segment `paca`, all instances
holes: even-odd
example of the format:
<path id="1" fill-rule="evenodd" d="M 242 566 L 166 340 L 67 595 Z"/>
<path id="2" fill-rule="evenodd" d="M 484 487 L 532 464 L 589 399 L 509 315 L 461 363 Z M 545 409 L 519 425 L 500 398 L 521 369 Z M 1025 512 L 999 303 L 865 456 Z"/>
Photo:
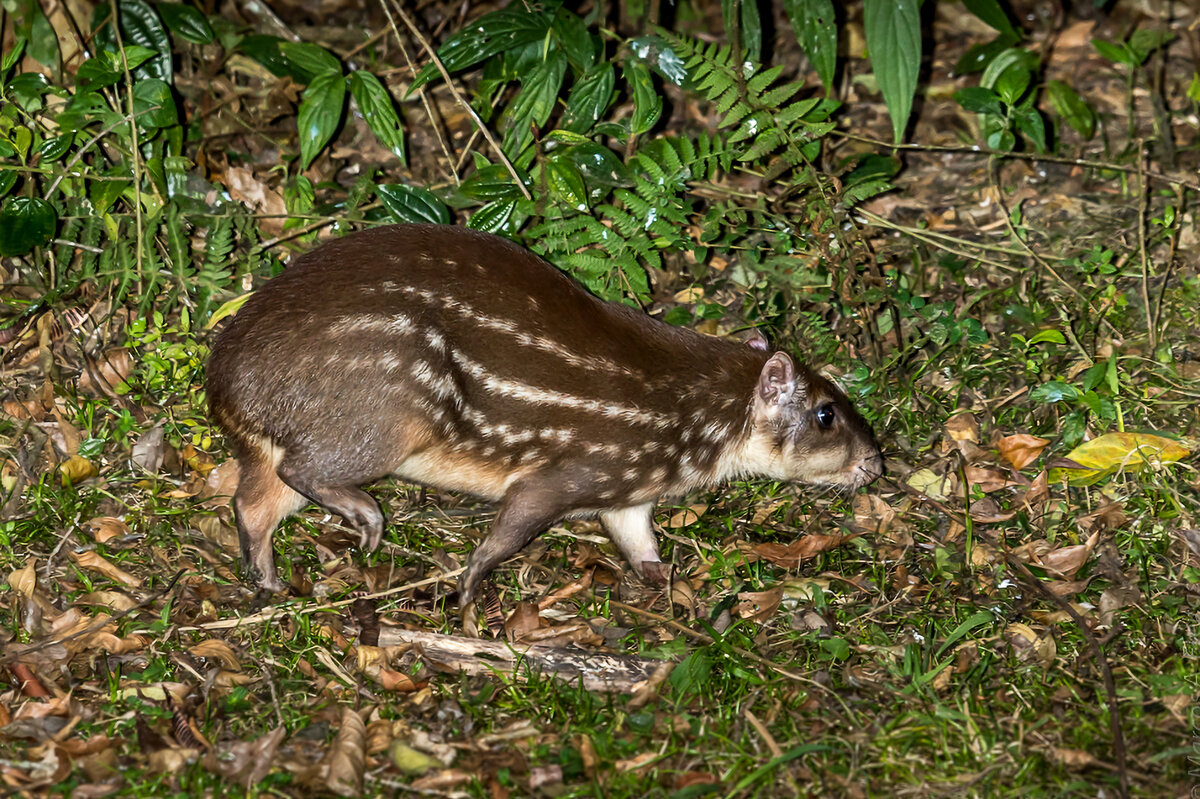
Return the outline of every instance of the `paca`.
<path id="1" fill-rule="evenodd" d="M 836 386 L 779 351 L 771 354 L 761 336 L 744 343 L 705 336 L 661 323 L 625 305 L 603 302 L 551 265 L 503 238 L 454 226 L 400 225 L 355 233 L 319 246 L 257 291 L 216 339 L 209 362 L 207 388 L 212 416 L 225 432 L 241 466 L 241 480 L 233 500 L 243 559 L 260 586 L 281 591 L 270 544 L 275 526 L 310 501 L 338 514 L 360 533 L 362 547 L 378 547 L 384 522 L 378 504 L 360 486 L 390 475 L 444 489 L 467 492 L 499 503 L 495 521 L 460 579 L 460 604 L 473 602 L 486 575 L 552 524 L 567 516 L 597 515 L 622 554 L 645 577 L 660 584 L 668 577 L 651 525 L 655 501 L 732 478 L 752 476 L 855 488 L 882 474 L 882 457 L 867 425 Z"/>

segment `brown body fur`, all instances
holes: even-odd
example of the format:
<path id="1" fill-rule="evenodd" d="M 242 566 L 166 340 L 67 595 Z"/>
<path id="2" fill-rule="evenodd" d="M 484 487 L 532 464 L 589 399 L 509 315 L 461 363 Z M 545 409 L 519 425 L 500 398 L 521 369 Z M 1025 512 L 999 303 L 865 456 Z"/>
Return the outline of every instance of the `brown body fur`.
<path id="1" fill-rule="evenodd" d="M 622 305 L 600 301 L 556 269 L 507 240 L 461 228 L 425 224 L 372 229 L 333 241 L 303 256 L 254 295 L 219 335 L 209 363 L 208 390 L 211 413 L 227 434 L 243 470 L 235 504 L 244 557 L 264 587 L 280 589 L 269 542 L 277 522 L 311 500 L 343 516 L 372 548 L 382 536 L 383 519 L 376 503 L 358 487 L 388 475 L 481 496 L 501 503 L 491 534 L 473 555 L 461 583 L 463 603 L 473 599 L 483 576 L 548 526 L 567 515 L 597 512 L 626 556 L 647 575 L 662 577 L 649 516 L 654 500 L 742 474 L 857 486 L 881 472 L 879 453 L 867 428 L 838 389 L 781 353 L 671 327 Z M 814 422 L 815 409 L 836 419 L 828 429 Z"/>

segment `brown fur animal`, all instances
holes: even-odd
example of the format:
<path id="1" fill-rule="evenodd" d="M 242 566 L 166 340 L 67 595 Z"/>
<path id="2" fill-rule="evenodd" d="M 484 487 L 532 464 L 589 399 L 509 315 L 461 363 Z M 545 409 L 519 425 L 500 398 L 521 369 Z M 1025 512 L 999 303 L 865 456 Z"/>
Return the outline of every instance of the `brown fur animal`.
<path id="1" fill-rule="evenodd" d="M 225 431 L 242 469 L 234 503 L 243 559 L 262 588 L 281 590 L 270 543 L 275 525 L 310 501 L 338 514 L 359 531 L 363 548 L 377 548 L 384 528 L 381 510 L 360 486 L 390 475 L 444 489 L 467 492 L 499 503 L 497 518 L 460 579 L 461 604 L 473 601 L 485 576 L 553 523 L 567 516 L 597 515 L 629 563 L 655 582 L 666 580 L 651 522 L 655 501 L 733 478 L 752 476 L 853 488 L 869 483 L 882 472 L 882 457 L 867 426 L 841 391 L 782 352 L 769 353 L 761 337 L 747 344 L 705 336 L 662 323 L 624 305 L 602 302 L 560 271 L 506 239 L 453 226 L 405 225 L 368 230 L 328 242 L 300 258 L 251 297 L 215 341 L 208 367 L 208 398 L 213 417 Z"/>

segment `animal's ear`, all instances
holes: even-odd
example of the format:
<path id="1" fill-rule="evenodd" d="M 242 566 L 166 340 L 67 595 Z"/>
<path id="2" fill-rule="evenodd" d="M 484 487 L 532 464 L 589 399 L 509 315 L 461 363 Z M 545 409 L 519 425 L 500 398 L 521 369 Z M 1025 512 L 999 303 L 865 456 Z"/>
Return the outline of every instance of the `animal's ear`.
<path id="1" fill-rule="evenodd" d="M 755 328 L 750 333 L 745 342 L 747 345 L 754 349 L 765 352 L 769 351 L 769 345 L 767 340 L 759 330 Z"/>
<path id="2" fill-rule="evenodd" d="M 792 359 L 785 352 L 776 352 L 766 362 L 760 374 L 757 389 L 760 400 L 769 405 L 783 405 L 789 402 L 797 391 L 796 370 Z"/>

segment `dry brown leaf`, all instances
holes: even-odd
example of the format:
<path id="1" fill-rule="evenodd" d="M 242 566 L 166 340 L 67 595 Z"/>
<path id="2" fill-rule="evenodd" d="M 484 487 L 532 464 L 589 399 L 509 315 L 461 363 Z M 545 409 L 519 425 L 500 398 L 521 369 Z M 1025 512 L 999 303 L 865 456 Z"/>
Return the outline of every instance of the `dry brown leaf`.
<path id="1" fill-rule="evenodd" d="M 359 796 L 362 792 L 363 774 L 365 766 L 365 725 L 360 716 L 351 708 L 344 708 L 342 712 L 341 724 L 337 735 L 323 762 L 329 768 L 325 782 L 330 791 L 342 796 Z"/>
<path id="2" fill-rule="evenodd" d="M 976 486 L 986 493 L 990 493 L 1002 489 L 1010 484 L 1006 475 L 998 469 L 976 466 L 965 466 L 964 475 L 969 485 Z"/>
<path id="3" fill-rule="evenodd" d="M 130 349 L 119 347 L 106 350 L 96 358 L 87 358 L 86 367 L 80 375 L 77 386 L 80 390 L 93 396 L 104 395 L 115 399 L 128 388 L 126 381 L 133 369 L 133 360 Z"/>
<path id="4" fill-rule="evenodd" d="M 244 167 L 231 167 L 226 170 L 224 182 L 232 197 L 264 217 L 259 221 L 264 230 L 272 234 L 280 233 L 286 220 L 287 210 L 282 196 L 257 178 L 252 170 Z"/>
<path id="5" fill-rule="evenodd" d="M 1035 461 L 1048 444 L 1048 440 L 1027 434 L 1016 434 L 1002 438 L 996 443 L 1000 456 L 1015 469 L 1019 471 Z"/>
<path id="6" fill-rule="evenodd" d="M 1062 547 L 1046 553 L 1039 558 L 1040 565 L 1047 569 L 1067 578 L 1072 578 L 1075 574 L 1084 564 L 1090 555 L 1098 541 L 1099 533 L 1094 533 L 1082 544 Z"/>
<path id="7" fill-rule="evenodd" d="M 660 755 L 655 752 L 645 752 L 632 758 L 619 760 L 614 764 L 617 771 L 624 773 L 632 771 L 640 771 L 659 759 Z"/>
<path id="8" fill-rule="evenodd" d="M 697 522 L 701 516 L 705 513 L 708 507 L 706 503 L 698 503 L 690 506 L 673 514 L 670 518 L 663 526 L 670 529 L 677 529 L 688 526 Z"/>
<path id="9" fill-rule="evenodd" d="M 130 534 L 130 528 L 121 518 L 109 516 L 98 516 L 84 523 L 81 527 L 99 543 L 105 543 L 115 538 L 123 537 Z"/>
<path id="10" fill-rule="evenodd" d="M 113 591 L 93 591 L 76 598 L 75 603 L 80 605 L 105 607 L 118 612 L 126 612 L 136 607 L 138 603 L 135 599 L 124 593 Z"/>
<path id="11" fill-rule="evenodd" d="M 137 587 L 141 585 L 141 579 L 126 572 L 108 561 L 92 549 L 78 553 L 71 551 L 68 555 L 80 568 L 98 573 L 107 578 L 129 587 Z"/>
<path id="12" fill-rule="evenodd" d="M 159 422 L 140 435 L 132 447 L 131 460 L 133 465 L 151 474 L 156 474 L 162 465 L 165 452 L 165 423 Z"/>
<path id="13" fill-rule="evenodd" d="M 947 432 L 954 441 L 980 443 L 980 430 L 978 421 L 971 412 L 959 412 L 949 418 L 945 426 Z"/>
<path id="14" fill-rule="evenodd" d="M 205 768 L 221 776 L 226 780 L 240 785 L 244 788 L 249 789 L 261 782 L 269 773 L 275 762 L 276 753 L 286 734 L 286 730 L 282 725 L 255 740 L 238 742 L 223 748 L 221 752 L 211 751 L 204 756 L 202 763 Z"/>
<path id="15" fill-rule="evenodd" d="M 530 601 L 520 601 L 504 622 L 505 633 L 509 640 L 517 640 L 522 639 L 543 625 L 539 612 L 538 603 Z"/>
<path id="16" fill-rule="evenodd" d="M 740 618 L 756 622 L 761 622 L 771 617 L 779 607 L 783 596 L 783 586 L 781 585 L 769 590 L 760 592 L 742 592 L 738 594 L 738 604 L 734 610 Z"/>
<path id="17" fill-rule="evenodd" d="M 195 657 L 218 661 L 224 669 L 231 671 L 241 671 L 242 667 L 239 660 L 230 645 L 225 641 L 218 639 L 209 639 L 200 642 L 188 648 L 188 652 Z"/>
<path id="18" fill-rule="evenodd" d="M 787 545 L 771 542 L 754 545 L 749 548 L 750 553 L 781 567 L 789 569 L 797 568 L 800 564 L 820 553 L 837 547 L 858 536 L 812 534 L 803 536 Z"/>
<path id="19" fill-rule="evenodd" d="M 752 518 L 752 524 L 756 525 L 760 525 L 774 514 L 779 508 L 788 504 L 789 500 L 777 500 L 759 508 L 755 512 Z"/>
<path id="20" fill-rule="evenodd" d="M 1070 769 L 1081 769 L 1098 764 L 1099 762 L 1094 756 L 1087 752 L 1082 750 L 1056 747 L 1051 752 L 1052 759 L 1063 765 Z"/>
<path id="21" fill-rule="evenodd" d="M 409 787 L 418 792 L 446 793 L 451 791 L 459 786 L 464 785 L 477 779 L 477 775 L 472 773 L 457 769 L 442 769 L 436 773 L 413 780 Z"/>
<path id="22" fill-rule="evenodd" d="M 22 596 L 28 598 L 32 597 L 37 585 L 37 580 L 34 561 L 30 561 L 22 568 L 11 572 L 8 578 L 8 583 L 11 588 Z"/>

